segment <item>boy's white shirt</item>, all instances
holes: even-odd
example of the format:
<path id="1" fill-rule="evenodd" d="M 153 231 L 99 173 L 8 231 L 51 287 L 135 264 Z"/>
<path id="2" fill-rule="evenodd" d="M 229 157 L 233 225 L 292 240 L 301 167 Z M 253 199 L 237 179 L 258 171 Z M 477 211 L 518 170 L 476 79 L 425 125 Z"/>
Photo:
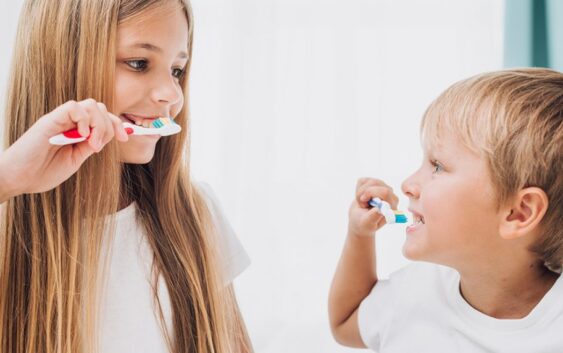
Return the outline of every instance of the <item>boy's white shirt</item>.
<path id="1" fill-rule="evenodd" d="M 106 289 L 102 294 L 100 306 L 99 333 L 100 352 L 108 353 L 141 352 L 159 353 L 169 352 L 162 332 L 152 296 L 151 281 L 152 251 L 146 239 L 146 234 L 140 225 L 135 222 L 135 202 L 116 214 L 116 231 L 109 260 Z M 224 270 L 229 283 L 250 264 L 250 260 L 242 245 L 236 236 L 220 207 L 217 198 L 208 184 L 201 182 L 197 184 L 207 200 L 219 236 Z M 161 275 L 158 282 L 159 297 L 168 330 L 172 334 L 172 312 L 167 287 Z"/>
<path id="2" fill-rule="evenodd" d="M 476 310 L 465 301 L 459 291 L 459 272 L 447 267 L 428 263 L 413 263 L 394 273 L 388 279 L 379 281 L 360 305 L 358 315 L 359 330 L 363 341 L 371 350 L 383 353 L 438 353 L 461 352 L 558 353 L 563 352 L 563 281 L 560 277 L 528 316 L 521 319 L 495 319 Z"/>

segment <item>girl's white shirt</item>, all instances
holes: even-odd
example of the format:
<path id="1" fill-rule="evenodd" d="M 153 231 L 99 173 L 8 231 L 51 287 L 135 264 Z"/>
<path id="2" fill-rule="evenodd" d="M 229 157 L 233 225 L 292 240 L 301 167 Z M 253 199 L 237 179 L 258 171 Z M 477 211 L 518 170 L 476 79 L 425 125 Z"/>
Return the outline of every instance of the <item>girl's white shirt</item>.
<path id="1" fill-rule="evenodd" d="M 153 253 L 147 240 L 143 227 L 135 221 L 136 202 L 116 213 L 116 232 L 111 245 L 105 291 L 101 294 L 99 326 L 99 344 L 100 352 L 107 353 L 144 352 L 159 353 L 169 352 L 162 332 L 152 293 L 151 283 L 151 272 Z M 208 184 L 199 182 L 199 188 L 207 198 L 208 204 L 217 229 L 221 247 L 220 251 L 226 277 L 229 283 L 251 263 L 248 256 L 222 211 L 216 196 Z M 172 313 L 167 286 L 161 275 L 158 281 L 158 293 L 165 321 L 169 331 L 172 327 Z"/>

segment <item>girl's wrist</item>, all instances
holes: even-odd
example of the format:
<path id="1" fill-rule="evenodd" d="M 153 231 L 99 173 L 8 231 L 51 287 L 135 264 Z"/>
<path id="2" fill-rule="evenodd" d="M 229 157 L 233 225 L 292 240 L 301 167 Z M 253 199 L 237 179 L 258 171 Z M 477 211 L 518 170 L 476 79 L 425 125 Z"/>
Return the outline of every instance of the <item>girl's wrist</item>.
<path id="1" fill-rule="evenodd" d="M 6 164 L 5 152 L 0 154 L 0 204 L 6 201 L 17 194 L 16 190 L 12 187 L 13 184 L 10 180 L 8 174 L 9 168 Z"/>

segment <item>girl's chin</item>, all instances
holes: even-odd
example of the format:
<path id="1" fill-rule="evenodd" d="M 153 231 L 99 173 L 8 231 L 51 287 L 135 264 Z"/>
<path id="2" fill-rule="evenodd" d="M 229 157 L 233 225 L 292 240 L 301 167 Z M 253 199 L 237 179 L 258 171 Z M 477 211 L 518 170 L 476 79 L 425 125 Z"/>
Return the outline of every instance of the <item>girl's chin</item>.
<path id="1" fill-rule="evenodd" d="M 121 160 L 122 163 L 131 164 L 145 164 L 149 163 L 152 159 L 152 156 L 151 158 L 141 159 L 131 159 Z"/>
<path id="2" fill-rule="evenodd" d="M 142 151 L 135 153 L 121 153 L 120 159 L 122 163 L 135 164 L 144 164 L 148 163 L 153 159 L 154 155 L 154 148 L 150 149 L 146 149 L 145 151 L 141 152 Z"/>
<path id="3" fill-rule="evenodd" d="M 123 163 L 134 164 L 145 164 L 150 162 L 154 156 L 156 145 L 161 136 L 155 135 L 146 135 L 142 136 L 130 136 L 129 141 L 125 142 L 120 145 L 120 158 Z"/>

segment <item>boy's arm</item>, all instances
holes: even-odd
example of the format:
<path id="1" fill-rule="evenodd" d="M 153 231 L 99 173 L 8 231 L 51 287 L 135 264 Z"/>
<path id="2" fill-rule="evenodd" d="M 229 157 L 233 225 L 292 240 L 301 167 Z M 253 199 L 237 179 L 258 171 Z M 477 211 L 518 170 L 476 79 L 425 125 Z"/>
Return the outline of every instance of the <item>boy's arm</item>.
<path id="1" fill-rule="evenodd" d="M 376 207 L 372 208 L 367 204 L 370 199 L 377 197 L 390 203 L 395 210 L 398 200 L 391 188 L 381 180 L 366 178 L 358 179 L 355 199 L 349 209 L 349 221 L 348 232 L 342 254 L 335 273 L 329 295 L 329 317 L 332 333 L 336 340 L 341 344 L 354 347 L 366 347 L 360 335 L 358 320 L 358 308 L 363 299 L 367 297 L 377 281 L 376 267 L 375 232 L 385 224 L 385 219 Z"/>
<path id="2" fill-rule="evenodd" d="M 333 279 L 329 297 L 329 315 L 332 334 L 340 344 L 353 347 L 366 347 L 360 336 L 358 322 L 358 308 L 362 300 L 366 297 L 377 282 L 375 248 L 375 240 L 373 236 L 363 236 L 355 234 L 349 231 L 347 236 L 342 254 Z"/>

